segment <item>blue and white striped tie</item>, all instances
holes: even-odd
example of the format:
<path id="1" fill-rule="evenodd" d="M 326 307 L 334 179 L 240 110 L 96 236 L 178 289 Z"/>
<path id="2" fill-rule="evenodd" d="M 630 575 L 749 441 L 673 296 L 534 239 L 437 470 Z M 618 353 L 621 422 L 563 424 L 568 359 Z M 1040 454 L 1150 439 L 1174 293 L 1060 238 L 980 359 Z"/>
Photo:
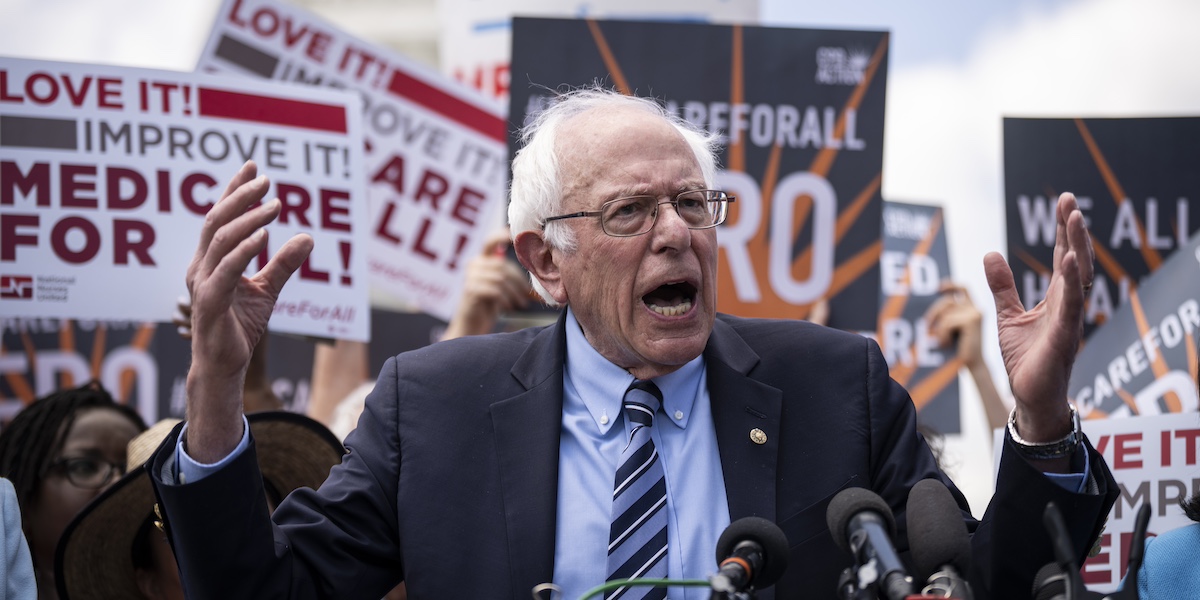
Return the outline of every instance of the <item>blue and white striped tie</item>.
<path id="1" fill-rule="evenodd" d="M 652 421 L 662 401 L 662 393 L 652 381 L 635 380 L 627 391 L 624 400 L 624 412 L 630 434 L 628 446 L 622 451 L 615 478 L 608 562 L 608 580 L 628 578 L 665 578 L 667 574 L 667 522 L 665 474 L 651 435 Z M 666 598 L 666 587 L 633 586 L 619 588 L 608 593 L 606 600 L 621 598 Z"/>

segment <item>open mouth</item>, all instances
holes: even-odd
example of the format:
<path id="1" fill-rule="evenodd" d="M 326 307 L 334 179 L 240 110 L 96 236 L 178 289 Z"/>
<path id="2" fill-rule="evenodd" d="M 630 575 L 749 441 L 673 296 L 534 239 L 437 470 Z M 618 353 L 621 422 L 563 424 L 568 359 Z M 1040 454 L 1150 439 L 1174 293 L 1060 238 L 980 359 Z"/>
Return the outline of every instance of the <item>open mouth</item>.
<path id="1" fill-rule="evenodd" d="M 652 310 L 661 315 L 670 317 L 684 315 L 691 309 L 696 292 L 695 286 L 686 282 L 680 282 L 661 286 L 642 297 L 642 301 Z"/>

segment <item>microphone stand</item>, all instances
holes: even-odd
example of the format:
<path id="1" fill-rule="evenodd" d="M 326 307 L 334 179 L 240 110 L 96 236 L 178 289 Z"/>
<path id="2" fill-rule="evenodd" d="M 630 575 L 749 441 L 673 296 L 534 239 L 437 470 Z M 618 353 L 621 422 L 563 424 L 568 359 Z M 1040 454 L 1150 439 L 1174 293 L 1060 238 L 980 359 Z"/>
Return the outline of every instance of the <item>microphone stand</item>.
<path id="1" fill-rule="evenodd" d="M 710 600 L 754 600 L 756 597 L 755 593 L 753 589 L 743 591 L 727 592 L 718 591 L 714 588 L 710 596 Z"/>
<path id="2" fill-rule="evenodd" d="M 612 590 L 628 586 L 669 587 L 710 587 L 711 583 L 707 580 L 656 578 L 633 578 L 629 579 L 617 579 L 606 582 L 587 591 L 579 599 L 585 600 Z"/>
<path id="3" fill-rule="evenodd" d="M 864 587 L 860 587 L 858 583 L 858 570 L 853 567 L 847 567 L 842 572 L 839 578 L 837 586 L 839 600 L 878 600 L 878 596 L 873 592 L 871 586 Z"/>

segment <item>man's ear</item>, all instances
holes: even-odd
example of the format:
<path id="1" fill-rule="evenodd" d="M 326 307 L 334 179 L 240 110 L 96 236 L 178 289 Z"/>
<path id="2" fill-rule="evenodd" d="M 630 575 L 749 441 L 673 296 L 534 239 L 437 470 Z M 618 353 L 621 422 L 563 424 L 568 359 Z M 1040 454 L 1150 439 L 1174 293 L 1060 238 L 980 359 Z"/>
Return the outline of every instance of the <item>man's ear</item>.
<path id="1" fill-rule="evenodd" d="M 542 285 L 560 305 L 567 303 L 567 295 L 563 284 L 559 267 L 555 260 L 555 255 L 553 249 L 542 237 L 538 232 L 526 231 L 517 235 L 514 241 L 514 249 L 520 262 Z"/>

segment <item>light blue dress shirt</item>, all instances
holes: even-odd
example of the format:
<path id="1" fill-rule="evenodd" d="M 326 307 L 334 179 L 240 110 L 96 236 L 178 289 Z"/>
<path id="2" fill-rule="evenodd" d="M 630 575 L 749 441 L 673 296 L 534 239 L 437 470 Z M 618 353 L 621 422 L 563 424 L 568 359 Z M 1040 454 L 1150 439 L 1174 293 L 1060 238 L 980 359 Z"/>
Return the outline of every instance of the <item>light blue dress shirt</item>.
<path id="1" fill-rule="evenodd" d="M 567 354 L 564 373 L 564 397 L 558 490 L 554 583 L 562 589 L 565 600 L 577 600 L 586 591 L 605 582 L 614 477 L 627 429 L 622 410 L 623 395 L 634 377 L 599 354 L 586 339 L 570 309 L 566 318 Z M 665 469 L 668 519 L 668 576 L 673 579 L 705 579 L 717 570 L 715 551 L 717 539 L 730 522 L 728 506 L 710 405 L 703 358 L 699 356 L 676 371 L 653 380 L 663 393 L 663 408 L 655 417 L 652 435 Z M 709 599 L 711 589 L 677 587 L 669 591 L 670 598 Z"/>

